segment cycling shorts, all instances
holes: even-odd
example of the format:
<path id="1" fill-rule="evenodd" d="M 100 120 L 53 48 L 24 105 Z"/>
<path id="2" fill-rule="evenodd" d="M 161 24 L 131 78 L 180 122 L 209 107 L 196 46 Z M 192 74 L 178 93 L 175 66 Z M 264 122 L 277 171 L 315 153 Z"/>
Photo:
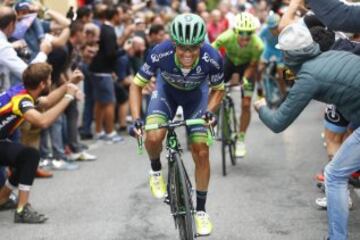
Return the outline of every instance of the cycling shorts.
<path id="1" fill-rule="evenodd" d="M 157 123 L 159 124 L 164 123 L 174 118 L 178 106 L 182 106 L 185 120 L 200 118 L 204 115 L 207 109 L 209 89 L 207 81 L 204 81 L 197 89 L 186 91 L 177 89 L 171 86 L 161 77 L 158 77 L 156 84 L 156 90 L 152 94 L 150 102 L 148 107 L 146 120 L 146 124 L 152 124 Z M 192 144 L 193 143 L 207 143 L 207 128 L 202 125 L 187 126 L 187 133 Z"/>
<path id="2" fill-rule="evenodd" d="M 229 58 L 225 57 L 224 66 L 224 79 L 225 83 L 230 81 L 234 73 L 240 74 L 239 75 L 240 80 L 242 79 L 245 71 L 249 65 L 249 63 L 240 65 L 237 66 L 233 64 Z M 244 89 L 242 88 L 241 94 L 242 98 L 247 97 L 252 97 L 255 87 L 255 80 L 253 79 L 248 79 L 249 83 L 249 85 Z"/>
<path id="3" fill-rule="evenodd" d="M 283 67 L 285 66 L 283 62 L 283 56 L 281 51 L 279 50 L 274 50 L 266 47 L 261 56 L 261 61 L 267 63 L 271 61 L 269 60 L 275 59 L 276 63 L 278 67 Z"/>

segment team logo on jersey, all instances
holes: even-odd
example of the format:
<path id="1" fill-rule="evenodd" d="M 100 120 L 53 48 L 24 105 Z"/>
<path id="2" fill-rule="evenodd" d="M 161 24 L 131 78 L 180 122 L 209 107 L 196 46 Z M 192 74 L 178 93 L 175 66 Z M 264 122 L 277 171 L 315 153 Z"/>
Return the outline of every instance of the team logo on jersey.
<path id="1" fill-rule="evenodd" d="M 201 66 L 197 66 L 196 68 L 196 72 L 198 75 L 201 71 Z"/>
<path id="2" fill-rule="evenodd" d="M 142 68 L 143 72 L 147 74 L 148 75 L 153 75 L 153 72 L 150 71 L 150 66 L 146 63 L 144 63 Z"/>
<path id="3" fill-rule="evenodd" d="M 218 69 L 220 69 L 220 65 L 212 58 L 211 58 L 207 52 L 205 52 L 202 58 L 205 62 L 210 63 L 216 67 Z"/>
<path id="4" fill-rule="evenodd" d="M 165 52 L 158 54 L 151 54 L 151 59 L 153 63 L 158 62 L 159 62 L 161 58 L 171 55 L 173 52 L 173 50 Z"/>
<path id="5" fill-rule="evenodd" d="M 192 17 L 191 15 L 187 15 L 186 14 L 185 19 L 187 22 L 191 22 L 193 18 Z"/>
<path id="6" fill-rule="evenodd" d="M 2 121 L 0 123 L 0 129 L 1 129 L 15 119 L 16 119 L 16 115 L 11 115 L 7 117 Z"/>
<path id="7" fill-rule="evenodd" d="M 153 91 L 151 98 L 152 99 L 156 99 L 158 96 L 158 91 L 156 90 L 157 91 Z"/>

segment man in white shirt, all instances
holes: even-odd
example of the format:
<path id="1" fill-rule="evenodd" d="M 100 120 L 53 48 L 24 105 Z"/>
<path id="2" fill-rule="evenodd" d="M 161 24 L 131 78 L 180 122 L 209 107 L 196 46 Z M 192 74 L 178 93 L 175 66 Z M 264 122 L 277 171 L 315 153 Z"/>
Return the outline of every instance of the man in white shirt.
<path id="1" fill-rule="evenodd" d="M 11 36 L 15 29 L 16 19 L 16 14 L 14 10 L 8 7 L 0 7 L 0 64 L 0 74 L 2 75 L 4 82 L 2 91 L 10 87 L 10 82 L 9 77 L 10 73 L 14 75 L 19 78 L 21 78 L 24 71 L 27 67 L 27 65 L 22 59 L 18 57 L 16 52 L 13 47 L 13 45 L 9 42 L 7 38 Z M 50 42 L 44 39 L 41 44 L 39 53 L 31 63 L 44 62 L 47 60 L 47 55 L 52 51 L 52 46 Z"/>

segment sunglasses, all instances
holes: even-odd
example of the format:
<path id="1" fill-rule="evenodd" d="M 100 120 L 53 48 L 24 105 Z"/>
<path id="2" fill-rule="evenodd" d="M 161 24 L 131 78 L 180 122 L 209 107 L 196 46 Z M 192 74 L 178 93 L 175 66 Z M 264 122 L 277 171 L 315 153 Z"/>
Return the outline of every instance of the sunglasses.
<path id="1" fill-rule="evenodd" d="M 185 51 L 193 52 L 197 51 L 200 47 L 202 45 L 198 45 L 188 46 L 178 44 L 177 46 L 176 44 L 176 48 L 180 50 L 180 51 L 187 52 Z"/>
<path id="2" fill-rule="evenodd" d="M 255 32 L 251 31 L 238 31 L 238 35 L 242 37 L 248 37 L 253 36 L 251 35 Z"/>

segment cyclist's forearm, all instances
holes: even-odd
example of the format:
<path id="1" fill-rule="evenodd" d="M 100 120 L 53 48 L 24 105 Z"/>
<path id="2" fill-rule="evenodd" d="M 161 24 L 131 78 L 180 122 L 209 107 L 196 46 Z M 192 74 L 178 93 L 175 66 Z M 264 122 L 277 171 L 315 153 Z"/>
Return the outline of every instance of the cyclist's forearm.
<path id="1" fill-rule="evenodd" d="M 208 111 L 215 112 L 217 109 L 224 95 L 224 90 L 211 90 L 209 97 L 208 106 Z"/>
<path id="2" fill-rule="evenodd" d="M 129 93 L 129 97 L 130 109 L 132 117 L 134 120 L 140 118 L 141 114 L 142 93 L 142 87 L 138 86 L 133 81 L 130 86 Z"/>

